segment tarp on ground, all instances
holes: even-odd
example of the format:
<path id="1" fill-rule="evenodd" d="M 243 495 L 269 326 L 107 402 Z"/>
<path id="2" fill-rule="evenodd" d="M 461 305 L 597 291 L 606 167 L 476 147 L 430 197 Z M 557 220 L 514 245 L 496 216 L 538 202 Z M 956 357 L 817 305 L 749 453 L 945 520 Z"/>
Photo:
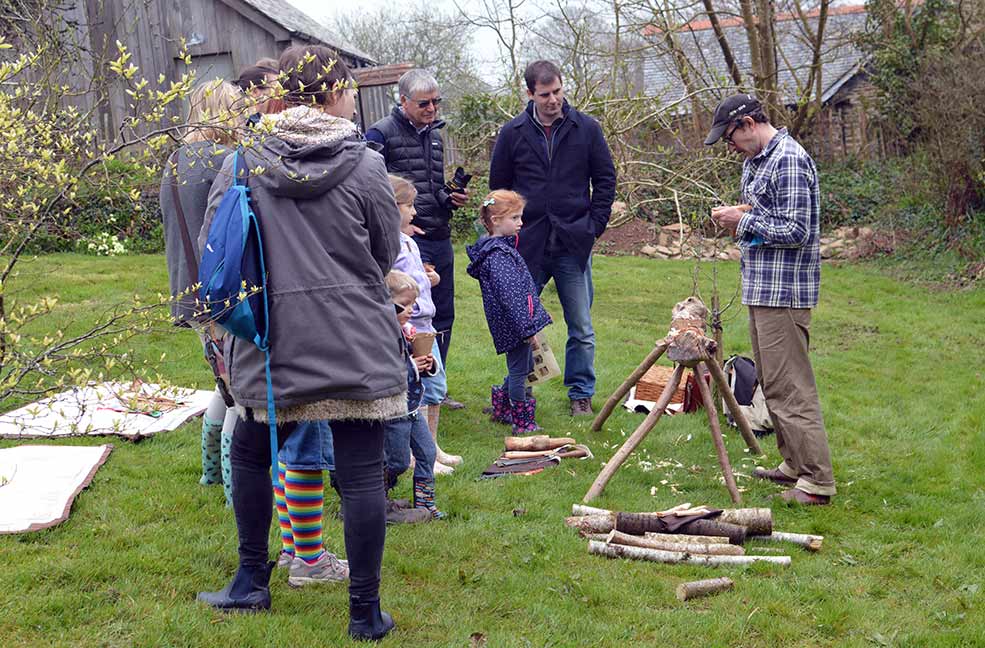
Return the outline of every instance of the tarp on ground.
<path id="1" fill-rule="evenodd" d="M 35 531 L 55 526 L 68 518 L 73 501 L 80 491 L 88 486 L 99 467 L 105 462 L 114 446 L 108 444 L 97 446 L 75 446 L 29 445 L 0 449 L 0 534 L 8 534 Z"/>

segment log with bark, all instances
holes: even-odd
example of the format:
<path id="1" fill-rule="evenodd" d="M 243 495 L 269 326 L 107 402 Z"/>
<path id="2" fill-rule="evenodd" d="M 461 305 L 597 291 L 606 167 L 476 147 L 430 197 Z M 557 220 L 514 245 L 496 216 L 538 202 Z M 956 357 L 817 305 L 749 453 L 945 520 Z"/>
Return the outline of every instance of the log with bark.
<path id="1" fill-rule="evenodd" d="M 728 537 L 730 543 L 740 545 L 745 542 L 746 534 L 746 527 L 705 519 L 698 519 L 674 530 L 675 533 Z M 608 519 L 614 518 L 615 530 L 636 535 L 642 535 L 646 532 L 659 532 L 666 527 L 661 517 L 655 514 L 637 513 L 617 513 Z M 607 516 L 587 516 L 601 520 Z M 601 532 L 596 529 L 592 532 Z"/>
<path id="2" fill-rule="evenodd" d="M 745 555 L 745 550 L 741 546 L 729 544 L 693 542 L 671 542 L 661 539 L 657 536 L 639 536 L 628 534 L 613 529 L 605 538 L 606 543 L 689 553 L 717 555 Z"/>
<path id="3" fill-rule="evenodd" d="M 691 599 L 718 593 L 732 589 L 734 583 L 730 578 L 724 577 L 719 578 L 709 579 L 680 583 L 676 589 L 676 597 L 681 601 L 686 601 Z"/>
<path id="4" fill-rule="evenodd" d="M 593 518 L 586 524 L 599 529 L 610 521 L 621 531 L 638 535 L 649 532 L 660 533 L 660 522 L 653 521 L 672 513 L 678 515 L 703 508 L 690 509 L 690 504 L 684 504 L 665 511 L 642 513 L 622 513 L 596 507 L 572 504 L 572 516 L 566 519 L 573 521 L 569 526 L 575 526 L 574 520 L 582 517 Z M 737 536 L 735 530 L 730 530 L 731 526 L 744 527 L 746 536 L 768 536 L 772 531 L 772 511 L 768 508 L 739 508 L 737 509 L 724 509 L 719 516 L 708 520 L 701 520 L 690 523 L 689 525 L 707 521 L 719 523 L 720 528 L 728 532 L 718 534 L 727 537 Z M 623 528 L 619 528 L 616 516 L 627 516 L 622 520 Z M 629 517 L 628 516 L 646 516 L 646 519 Z M 681 531 L 685 535 L 690 535 L 689 531 Z"/>
<path id="5" fill-rule="evenodd" d="M 821 550 L 824 537 L 819 535 L 792 533 L 786 532 L 774 531 L 769 535 L 761 535 L 750 537 L 749 540 L 761 540 L 769 542 L 776 542 L 791 543 L 800 546 L 809 551 L 816 552 Z"/>
<path id="6" fill-rule="evenodd" d="M 745 527 L 748 535 L 752 536 L 769 535 L 772 531 L 772 511 L 768 508 L 742 508 L 738 509 L 726 509 L 715 519 L 720 522 L 733 524 Z"/>
<path id="7" fill-rule="evenodd" d="M 660 550 L 614 544 L 591 540 L 588 547 L 589 553 L 614 558 L 626 558 L 666 563 L 677 563 L 696 564 L 712 566 L 732 566 L 747 565 L 760 562 L 785 566 L 789 566 L 791 562 L 790 556 L 736 556 L 695 554 Z"/>
<path id="8" fill-rule="evenodd" d="M 509 436 L 504 438 L 505 451 L 536 451 L 553 450 L 568 445 L 572 445 L 576 444 L 576 440 L 572 438 L 552 438 L 546 435 L 534 435 L 536 436 L 522 437 Z"/>

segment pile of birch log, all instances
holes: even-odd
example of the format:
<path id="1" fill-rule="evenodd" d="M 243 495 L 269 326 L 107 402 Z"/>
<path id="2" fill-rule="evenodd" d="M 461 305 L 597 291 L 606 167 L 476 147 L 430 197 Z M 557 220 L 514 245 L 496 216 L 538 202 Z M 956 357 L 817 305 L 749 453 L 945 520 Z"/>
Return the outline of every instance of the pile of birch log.
<path id="1" fill-rule="evenodd" d="M 567 526 L 578 530 L 588 541 L 588 552 L 595 555 L 667 563 L 678 563 L 723 566 L 747 565 L 759 562 L 784 566 L 792 564 L 790 555 L 771 555 L 779 549 L 773 547 L 745 548 L 746 543 L 752 541 L 795 545 L 812 552 L 820 551 L 824 536 L 781 532 L 773 529 L 771 508 L 748 508 L 726 509 L 713 519 L 696 519 L 671 533 L 659 532 L 664 526 L 661 519 L 668 516 L 706 515 L 709 511 L 704 506 L 692 508 L 689 503 L 658 512 L 636 513 L 617 512 L 578 504 L 572 505 L 572 516 L 565 519 Z M 728 579 L 712 579 L 718 589 L 706 589 L 712 585 L 703 581 L 691 588 L 684 588 L 677 593 L 682 600 L 731 588 L 732 582 Z"/>

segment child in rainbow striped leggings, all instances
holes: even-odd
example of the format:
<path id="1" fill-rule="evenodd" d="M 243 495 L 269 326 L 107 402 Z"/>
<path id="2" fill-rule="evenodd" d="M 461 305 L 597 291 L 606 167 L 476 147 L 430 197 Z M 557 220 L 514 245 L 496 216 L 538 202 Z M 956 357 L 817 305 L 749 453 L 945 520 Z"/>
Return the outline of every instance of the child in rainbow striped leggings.
<path id="1" fill-rule="evenodd" d="M 326 421 L 310 421 L 300 423 L 278 452 L 279 483 L 275 490 L 275 498 L 282 538 L 282 550 L 277 563 L 278 567 L 289 567 L 288 584 L 298 587 L 313 583 L 342 582 L 349 577 L 348 563 L 324 548 L 322 531 L 323 519 L 324 489 L 323 470 L 334 471 L 334 457 L 331 429 Z"/>

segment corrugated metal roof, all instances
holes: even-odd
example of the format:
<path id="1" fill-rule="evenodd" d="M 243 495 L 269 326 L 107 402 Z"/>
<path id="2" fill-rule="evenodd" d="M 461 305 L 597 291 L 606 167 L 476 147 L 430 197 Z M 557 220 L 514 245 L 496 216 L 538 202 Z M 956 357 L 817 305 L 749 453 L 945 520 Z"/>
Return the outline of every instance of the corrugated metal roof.
<path id="1" fill-rule="evenodd" d="M 246 4 L 254 8 L 295 35 L 319 41 L 341 52 L 363 60 L 370 64 L 377 63 L 370 55 L 351 46 L 329 28 L 285 0 L 241 0 Z"/>
<path id="2" fill-rule="evenodd" d="M 851 37 L 864 29 L 866 16 L 863 6 L 834 7 L 827 19 L 825 30 L 825 46 L 822 52 L 822 97 L 826 100 L 859 69 L 864 56 Z M 713 30 L 707 20 L 689 22 L 675 30 L 677 39 L 699 77 L 695 83 L 696 87 L 721 88 L 712 92 L 710 103 L 733 92 L 734 88 Z M 797 86 L 806 82 L 812 58 L 812 49 L 801 21 L 791 14 L 780 14 L 775 23 L 775 32 L 778 45 L 778 84 L 784 103 L 794 104 L 798 97 Z M 660 97 L 665 106 L 686 95 L 670 54 L 649 56 L 643 63 L 644 87 L 648 95 Z M 722 27 L 744 79 L 751 79 L 751 59 L 748 42 L 741 19 L 722 20 Z M 817 28 L 817 10 L 807 14 L 813 30 Z M 660 30 L 650 28 L 647 35 L 655 39 L 662 39 Z M 686 102 L 681 104 L 682 111 L 689 109 Z"/>

